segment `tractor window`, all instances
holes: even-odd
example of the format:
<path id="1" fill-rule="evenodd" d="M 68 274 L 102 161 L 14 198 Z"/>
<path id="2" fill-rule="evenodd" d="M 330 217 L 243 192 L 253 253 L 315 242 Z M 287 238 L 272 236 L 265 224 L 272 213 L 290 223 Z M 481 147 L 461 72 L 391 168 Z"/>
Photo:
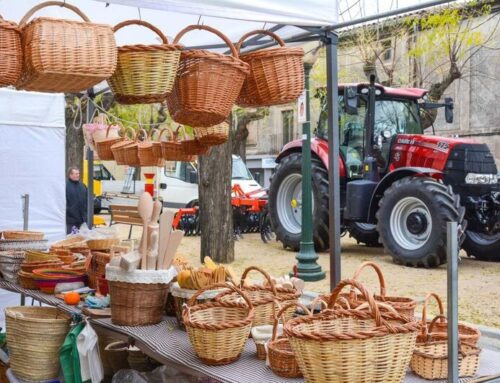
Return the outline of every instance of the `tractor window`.
<path id="1" fill-rule="evenodd" d="M 379 135 L 383 135 L 384 131 L 389 131 L 391 136 L 398 134 L 422 134 L 421 128 L 418 115 L 418 111 L 416 102 L 405 100 L 376 100 L 374 133 L 376 139 Z"/>
<path id="2" fill-rule="evenodd" d="M 339 96 L 339 121 L 340 151 L 345 161 L 346 167 L 349 173 L 349 178 L 358 177 L 362 175 L 362 165 L 364 149 L 364 127 L 367 108 L 364 100 L 360 99 L 360 103 L 357 115 L 352 115 L 345 113 L 343 96 Z"/>

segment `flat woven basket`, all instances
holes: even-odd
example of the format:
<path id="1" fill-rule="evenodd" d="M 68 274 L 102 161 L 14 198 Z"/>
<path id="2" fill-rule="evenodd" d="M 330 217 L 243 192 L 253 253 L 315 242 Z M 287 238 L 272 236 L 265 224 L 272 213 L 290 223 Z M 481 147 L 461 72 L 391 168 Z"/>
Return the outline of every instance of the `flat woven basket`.
<path id="1" fill-rule="evenodd" d="M 0 15 L 0 86 L 8 86 L 16 84 L 22 72 L 22 50 L 20 29 L 16 23 L 5 20 Z"/>
<path id="2" fill-rule="evenodd" d="M 44 236 L 44 232 L 30 231 L 14 231 L 8 230 L 10 231 L 3 231 L 3 238 L 6 240 L 31 240 L 35 241 L 39 240 L 43 240 Z"/>
<path id="3" fill-rule="evenodd" d="M 422 326 L 421 331 L 417 338 L 417 343 L 435 341 L 445 341 L 448 339 L 447 330 L 448 323 L 445 315 L 444 314 L 444 309 L 442 301 L 437 293 L 428 293 L 424 301 L 421 320 Z M 476 346 L 481 335 L 479 329 L 470 325 L 459 323 L 458 326 L 458 332 L 460 341 L 471 345 Z M 439 308 L 439 314 L 431 321 L 427 321 L 427 317 L 428 303 L 431 298 L 435 299 Z"/>
<path id="4" fill-rule="evenodd" d="M 447 341 L 435 341 L 417 344 L 411 359 L 410 367 L 414 373 L 427 380 L 442 379 L 447 379 L 448 375 L 448 348 Z M 459 377 L 467 377 L 476 375 L 479 367 L 479 356 L 481 351 L 478 347 L 462 342 L 459 347 L 459 357 L 458 361 L 459 371 Z"/>
<path id="5" fill-rule="evenodd" d="M 276 301 L 283 305 L 290 303 L 296 303 L 300 297 L 300 293 L 294 289 L 276 287 L 269 274 L 257 266 L 252 266 L 245 269 L 240 282 L 239 288 L 247 294 L 252 303 L 255 308 L 255 314 L 252 326 L 273 325 L 274 321 L 274 316 L 277 310 Z M 252 271 L 256 271 L 262 274 L 267 281 L 268 286 L 256 285 L 245 285 L 245 281 L 248 275 Z M 240 299 L 239 295 L 230 291 L 219 294 L 216 298 L 217 301 L 226 302 L 235 302 Z M 285 320 L 289 320 L 295 311 L 295 307 L 289 306 L 283 315 Z"/>
<path id="6" fill-rule="evenodd" d="M 34 7 L 24 16 L 19 25 L 22 30 L 23 54 L 23 71 L 21 77 L 16 85 L 17 89 L 46 92 L 62 92 L 67 93 L 83 91 L 110 77 L 116 68 L 117 60 L 117 50 L 114 35 L 111 26 L 107 25 L 91 23 L 87 16 L 76 7 L 65 2 L 57 1 L 46 1 Z M 43 17 L 34 19 L 28 23 L 29 19 L 39 10 L 49 6 L 60 6 L 71 10 L 82 18 L 84 22 Z"/>
<path id="7" fill-rule="evenodd" d="M 234 46 L 226 36 L 216 29 L 202 25 L 191 25 L 180 31 L 175 38 L 174 44 L 178 44 L 180 40 L 187 32 L 199 29 L 211 32 L 220 37 L 229 47 L 232 55 L 225 55 L 200 49 L 191 49 L 182 51 L 180 63 L 175 84 L 171 94 L 167 96 L 167 103 L 170 114 L 173 120 L 178 123 L 196 127 L 208 127 L 222 123 L 228 116 L 240 92 L 244 81 L 249 71 L 249 66 L 238 58 L 238 54 Z"/>
<path id="8" fill-rule="evenodd" d="M 279 36 L 272 32 L 267 30 L 256 30 L 247 33 L 241 37 L 236 47 L 239 52 L 244 42 L 248 37 L 256 35 L 267 35 L 271 37 L 279 43 L 280 47 L 275 48 L 263 49 L 240 55 L 241 59 L 250 65 L 250 71 L 245 81 L 237 101 L 238 106 L 249 107 L 267 106 L 283 104 L 295 101 L 304 90 L 304 71 L 303 62 L 304 50 L 299 47 L 286 47 L 284 42 Z"/>
<path id="9" fill-rule="evenodd" d="M 119 244 L 119 239 L 117 238 L 104 238 L 102 239 L 88 239 L 86 243 L 90 250 L 108 250 L 115 245 Z"/>
<path id="10" fill-rule="evenodd" d="M 98 156 L 100 160 L 115 160 L 115 157 L 112 148 L 114 145 L 119 143 L 125 140 L 125 139 L 119 136 L 117 137 L 110 136 L 110 130 L 113 126 L 109 125 L 106 131 L 106 135 L 104 139 L 99 140 L 94 139 L 95 148 Z"/>
<path id="11" fill-rule="evenodd" d="M 201 144 L 206 145 L 212 146 L 219 145 L 224 143 L 228 140 L 229 134 L 229 125 L 226 121 L 221 123 L 213 126 L 207 127 L 194 127 L 195 132 L 198 139 Z"/>
<path id="12" fill-rule="evenodd" d="M 180 59 L 180 45 L 170 45 L 166 36 L 156 27 L 142 20 L 130 20 L 117 24 L 114 28 L 115 33 L 122 28 L 131 25 L 138 25 L 146 27 L 158 35 L 163 43 L 155 45 L 142 45 L 144 44 L 122 46 L 118 48 L 118 62 L 115 73 L 107 80 L 117 102 L 124 104 L 155 103 L 163 102 L 172 89 Z"/>
<path id="13" fill-rule="evenodd" d="M 205 364 L 214 366 L 229 364 L 239 359 L 250 333 L 254 312 L 253 305 L 245 293 L 233 285 L 226 283 L 220 283 L 211 285 L 199 290 L 188 302 L 183 313 L 183 320 L 191 343 L 199 359 Z M 195 305 L 198 296 L 207 290 L 211 290 L 216 288 L 226 288 L 230 289 L 243 298 L 245 303 L 227 302 L 218 301 L 199 304 Z"/>
<path id="14" fill-rule="evenodd" d="M 22 306 L 5 308 L 7 338 L 10 360 L 10 367 L 17 378 L 28 381 L 46 381 L 58 378 L 60 366 L 59 361 L 59 351 L 68 332 L 71 319 L 68 315 L 57 309 L 51 307 Z"/>
<path id="15" fill-rule="evenodd" d="M 316 382 L 343 383 L 348 382 L 369 383 L 402 383 L 415 346 L 416 336 L 420 326 L 418 322 L 410 321 L 407 317 L 391 312 L 381 313 L 373 297 L 362 284 L 355 280 L 343 280 L 335 288 L 328 302 L 328 309 L 316 315 L 294 318 L 284 324 L 284 334 L 288 337 L 300 368 L 307 382 Z M 334 306 L 342 290 L 345 286 L 355 286 L 368 301 L 370 311 L 340 308 Z"/>

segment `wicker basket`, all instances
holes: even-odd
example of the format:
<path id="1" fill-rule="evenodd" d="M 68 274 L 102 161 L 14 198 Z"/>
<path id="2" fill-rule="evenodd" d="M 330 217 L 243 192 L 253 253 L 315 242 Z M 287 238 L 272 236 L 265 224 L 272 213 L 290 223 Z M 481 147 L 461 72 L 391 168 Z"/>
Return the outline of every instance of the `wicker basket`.
<path id="1" fill-rule="evenodd" d="M 180 141 L 184 154 L 197 156 L 200 155 L 207 155 L 210 151 L 210 147 L 201 143 L 197 138 L 196 134 L 189 134 L 184 126 L 182 127 L 183 139 Z"/>
<path id="2" fill-rule="evenodd" d="M 304 90 L 304 71 L 303 62 L 304 50 L 299 47 L 286 47 L 284 42 L 279 36 L 272 32 L 267 30 L 256 30 L 247 33 L 241 37 L 236 47 L 238 52 L 246 39 L 251 36 L 258 35 L 268 35 L 279 43 L 280 47 L 268 49 L 263 49 L 241 54 L 240 58 L 250 65 L 250 71 L 245 81 L 237 101 L 237 104 L 244 107 L 252 107 L 278 105 L 295 101 Z"/>
<path id="3" fill-rule="evenodd" d="M 86 243 L 90 250 L 110 250 L 112 246 L 116 245 L 120 242 L 118 238 L 104 238 L 102 239 L 88 239 Z"/>
<path id="4" fill-rule="evenodd" d="M 166 128 L 160 133 L 159 140 L 161 144 L 162 156 L 163 159 L 169 161 L 181 161 L 190 162 L 194 160 L 196 156 L 189 155 L 184 153 L 182 144 L 178 139 L 178 129 L 174 133 L 170 128 Z M 170 137 L 166 140 L 162 140 L 163 134 L 166 132 L 170 133 Z"/>
<path id="5" fill-rule="evenodd" d="M 156 27 L 142 20 L 129 20 L 114 26 L 114 33 L 125 26 L 134 25 L 144 26 L 157 34 L 163 43 L 156 45 L 127 45 L 118 48 L 118 65 L 113 75 L 107 80 L 117 102 L 124 104 L 155 103 L 161 103 L 172 89 L 180 59 L 180 45 L 170 45 L 165 35 Z"/>
<path id="6" fill-rule="evenodd" d="M 115 139 L 120 138 L 119 132 L 122 126 L 116 125 L 111 125 L 106 114 L 98 114 L 93 118 L 91 123 L 86 123 L 82 125 L 83 132 L 86 145 L 94 151 L 97 151 L 96 143 L 104 141 L 108 139 Z"/>
<path id="7" fill-rule="evenodd" d="M 94 139 L 96 152 L 100 160 L 115 160 L 114 153 L 112 149 L 115 145 L 125 140 L 124 138 L 120 137 L 113 137 L 110 131 L 113 126 L 109 125 L 106 131 L 106 138 L 99 140 Z"/>
<path id="8" fill-rule="evenodd" d="M 208 127 L 197 127 L 193 128 L 195 131 L 199 141 L 201 144 L 211 146 L 219 145 L 224 143 L 228 140 L 229 134 L 229 125 L 227 122 L 223 122 L 223 123 Z"/>
<path id="9" fill-rule="evenodd" d="M 173 42 L 177 44 L 186 33 L 198 29 L 208 31 L 217 35 L 229 46 L 232 55 L 226 55 L 199 49 L 182 50 L 180 63 L 175 84 L 171 94 L 167 96 L 168 108 L 173 120 L 181 124 L 199 127 L 208 127 L 222 123 L 228 116 L 240 92 L 244 81 L 249 71 L 249 66 L 238 58 L 238 54 L 234 46 L 226 36 L 216 29 L 202 25 L 191 25 L 180 31 Z"/>
<path id="10" fill-rule="evenodd" d="M 69 330 L 70 320 L 69 316 L 55 308 L 49 307 L 24 306 L 5 308 L 6 319 L 7 338 L 10 360 L 10 367 L 17 378 L 29 381 L 43 381 L 57 379 L 59 372 L 59 351 Z"/>
<path id="11" fill-rule="evenodd" d="M 33 240 L 31 241 L 43 240 L 44 236 L 44 232 L 28 231 L 3 231 L 3 238 L 6 240 Z"/>
<path id="12" fill-rule="evenodd" d="M 307 382 L 319 382 L 400 383 L 403 379 L 410 361 L 420 323 L 410 321 L 407 317 L 392 313 L 380 312 L 375 300 L 357 280 L 343 280 L 335 288 L 328 302 L 328 309 L 318 315 L 294 318 L 285 323 L 284 334 L 288 337 L 300 368 Z M 371 312 L 334 307 L 338 297 L 345 286 L 355 286 L 368 302 Z"/>
<path id="13" fill-rule="evenodd" d="M 58 259 L 58 260 L 51 261 L 31 262 L 23 262 L 21 265 L 21 270 L 25 272 L 31 273 L 33 270 L 41 268 L 49 268 L 54 269 L 61 268 L 61 270 L 64 265 L 64 262 L 63 262 Z"/>
<path id="14" fill-rule="evenodd" d="M 125 133 L 125 137 L 119 141 L 111 145 L 110 149 L 113 155 L 114 160 L 115 160 L 117 165 L 126 165 L 125 153 L 123 149 L 127 146 L 135 142 L 136 136 L 135 130 L 129 127 L 125 129 Z M 126 136 L 127 133 L 130 133 L 130 138 Z"/>
<path id="15" fill-rule="evenodd" d="M 115 69 L 117 61 L 117 50 L 113 32 L 111 26 L 91 23 L 89 19 L 75 6 L 59 1 L 47 1 L 34 7 L 25 15 L 21 21 L 24 60 L 23 72 L 16 86 L 19 89 L 46 92 L 59 92 L 68 93 L 84 91 L 90 88 L 111 76 Z M 43 17 L 37 18 L 27 23 L 36 11 L 49 6 L 60 6 L 70 9 L 82 18 L 84 22 Z"/>
<path id="16" fill-rule="evenodd" d="M 28 262 L 35 262 L 52 261 L 56 261 L 58 260 L 58 256 L 56 254 L 37 251 L 32 250 L 28 250 L 25 254 L 25 261 Z"/>
<path id="17" fill-rule="evenodd" d="M 221 283 L 212 285 L 198 291 L 188 302 L 183 313 L 183 319 L 191 343 L 197 356 L 205 365 L 223 365 L 231 363 L 239 359 L 250 333 L 254 314 L 254 308 L 248 296 L 238 288 L 228 283 Z M 205 291 L 216 288 L 229 288 L 244 299 L 245 303 L 235 302 L 212 302 L 194 305 L 197 301 L 197 297 Z"/>
<path id="18" fill-rule="evenodd" d="M 25 251 L 0 251 L 0 279 L 13 283 L 18 283 L 18 274 L 21 268 L 21 265 L 25 258 Z"/>
<path id="19" fill-rule="evenodd" d="M 270 325 L 274 323 L 275 306 L 277 301 L 282 305 L 289 303 L 296 303 L 300 297 L 300 293 L 294 289 L 282 288 L 277 288 L 271 279 L 268 273 L 258 267 L 252 266 L 245 269 L 240 282 L 239 288 L 247 294 L 255 309 L 255 315 L 253 321 L 252 326 Z M 245 281 L 248 274 L 252 271 L 257 271 L 263 275 L 267 281 L 268 286 L 255 285 L 245 286 Z M 229 291 L 222 293 L 215 299 L 223 302 L 235 302 L 240 299 L 237 293 Z M 295 310 L 291 305 L 284 313 L 285 321 L 291 318 Z"/>
<path id="20" fill-rule="evenodd" d="M 130 283 L 108 280 L 109 290 L 111 297 L 111 319 L 114 324 L 128 326 L 137 326 L 152 325 L 161 322 L 163 312 L 168 292 L 169 284 L 161 283 L 148 284 L 140 283 Z"/>
<path id="21" fill-rule="evenodd" d="M 436 341 L 416 345 L 411 361 L 410 366 L 414 373 L 427 380 L 444 379 L 448 378 L 448 346 L 446 341 Z M 477 372 L 479 365 L 479 355 L 481 350 L 476 346 L 465 343 L 461 343 L 459 347 L 459 358 L 458 363 L 459 373 L 459 377 L 463 377 L 474 376 Z"/>
<path id="22" fill-rule="evenodd" d="M 22 70 L 22 54 L 21 35 L 18 25 L 12 22 L 4 20 L 0 15 L 0 87 L 15 85 L 20 77 Z"/>
<path id="23" fill-rule="evenodd" d="M 155 153 L 154 147 L 154 143 L 152 140 L 152 135 L 155 133 L 156 129 L 152 129 L 148 135 L 146 131 L 142 130 L 145 137 L 144 141 L 138 143 L 138 149 L 137 153 L 139 160 L 140 166 L 156 166 L 161 167 L 164 161 L 161 155 L 161 143 L 157 143 L 157 150 Z"/>
<path id="24" fill-rule="evenodd" d="M 18 274 L 19 278 L 19 285 L 23 288 L 27 289 L 38 290 L 38 287 L 34 279 L 35 275 L 32 273 L 21 271 L 20 270 Z"/>
<path id="25" fill-rule="evenodd" d="M 422 326 L 421 331 L 417 338 L 417 342 L 445 341 L 448 339 L 447 330 L 448 323 L 446 318 L 444 315 L 444 309 L 443 304 L 439 296 L 435 293 L 428 293 L 424 301 L 421 320 Z M 461 323 L 458 323 L 458 332 L 460 341 L 471 345 L 476 346 L 481 335 L 480 331 L 475 327 Z M 439 308 L 439 314 L 431 321 L 427 321 L 427 317 L 428 303 L 431 298 L 435 299 Z"/>

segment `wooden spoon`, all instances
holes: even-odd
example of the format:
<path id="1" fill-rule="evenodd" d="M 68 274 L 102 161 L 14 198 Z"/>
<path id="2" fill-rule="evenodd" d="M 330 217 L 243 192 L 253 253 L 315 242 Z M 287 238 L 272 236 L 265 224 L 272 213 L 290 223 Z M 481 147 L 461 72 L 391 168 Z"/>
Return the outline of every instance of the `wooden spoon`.
<path id="1" fill-rule="evenodd" d="M 159 244 L 158 253 L 157 268 L 158 270 L 163 269 L 163 261 L 167 246 L 170 238 L 170 234 L 172 230 L 172 223 L 174 219 L 175 213 L 169 211 L 165 211 L 160 215 L 159 232 Z"/>
<path id="2" fill-rule="evenodd" d="M 143 230 L 140 244 L 141 264 L 141 269 L 146 269 L 147 265 L 148 233 L 148 224 L 151 220 L 154 207 L 153 201 L 151 195 L 145 191 L 139 198 L 138 210 L 139 214 L 143 221 Z"/>
<path id="3" fill-rule="evenodd" d="M 170 239 L 169 239 L 165 254 L 164 253 L 162 264 L 162 269 L 168 269 L 172 263 L 175 256 L 176 251 L 184 235 L 184 232 L 180 230 L 175 230 L 170 233 Z"/>

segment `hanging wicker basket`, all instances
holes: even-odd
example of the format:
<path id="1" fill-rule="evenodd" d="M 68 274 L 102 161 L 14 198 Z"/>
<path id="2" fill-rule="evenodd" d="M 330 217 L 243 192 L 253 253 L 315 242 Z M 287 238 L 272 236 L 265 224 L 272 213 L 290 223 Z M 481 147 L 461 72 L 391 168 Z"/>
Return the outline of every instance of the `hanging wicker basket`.
<path id="1" fill-rule="evenodd" d="M 117 58 L 117 50 L 114 35 L 111 26 L 107 25 L 91 23 L 87 16 L 76 7 L 65 2 L 57 1 L 48 1 L 31 8 L 19 23 L 22 30 L 23 58 L 23 72 L 16 86 L 19 89 L 44 92 L 59 92 L 68 93 L 84 91 L 105 80 L 111 76 L 116 68 Z M 78 21 L 40 17 L 28 22 L 31 17 L 39 10 L 49 6 L 60 6 L 71 10 L 82 18 L 84 22 Z"/>
<path id="2" fill-rule="evenodd" d="M 195 132 L 198 139 L 201 144 L 211 146 L 219 145 L 224 143 L 228 140 L 229 134 L 229 125 L 227 122 L 223 122 L 223 123 L 216 125 L 208 127 L 194 127 Z"/>
<path id="3" fill-rule="evenodd" d="M 160 140 L 162 135 L 165 128 L 160 128 L 162 129 L 154 129 L 151 134 L 152 152 L 154 157 L 161 165 L 158 166 L 163 166 L 164 158 L 163 158 L 161 141 Z M 156 138 L 155 136 L 156 133 Z"/>
<path id="4" fill-rule="evenodd" d="M 178 44 L 180 40 L 187 32 L 199 29 L 208 31 L 217 35 L 226 43 L 231 51 L 231 56 L 199 49 L 190 49 L 182 51 L 176 81 L 171 94 L 167 96 L 168 108 L 173 120 L 181 124 L 197 127 L 208 127 L 222 123 L 228 116 L 240 92 L 241 88 L 249 70 L 249 66 L 238 58 L 238 54 L 234 46 L 226 36 L 216 29 L 202 25 L 191 25 L 180 31 L 174 40 L 174 44 Z"/>
<path id="5" fill-rule="evenodd" d="M 314 383 L 318 382 L 343 383 L 347 382 L 382 383 L 400 383 L 404 377 L 411 358 L 420 324 L 393 312 L 381 312 L 373 297 L 362 284 L 355 280 L 343 280 L 335 288 L 328 302 L 328 309 L 316 315 L 294 318 L 284 324 L 284 334 L 288 337 L 300 368 L 306 381 Z M 347 286 L 355 286 L 369 304 L 370 311 L 351 309 L 345 309 L 335 305 L 342 289 Z"/>
<path id="6" fill-rule="evenodd" d="M 182 138 L 181 143 L 183 152 L 188 155 L 192 155 L 196 156 L 201 155 L 207 155 L 210 151 L 210 147 L 201 143 L 197 138 L 196 134 L 188 134 L 186 127 L 182 126 L 183 127 L 179 127 L 179 132 L 182 132 Z"/>
<path id="7" fill-rule="evenodd" d="M 114 28 L 115 33 L 122 28 L 131 25 L 139 25 L 148 28 L 159 36 L 163 43 L 154 45 L 142 45 L 144 44 L 122 46 L 118 48 L 118 62 L 115 73 L 107 80 L 117 102 L 124 104 L 155 103 L 163 102 L 172 89 L 180 59 L 180 45 L 169 44 L 166 36 L 156 27 L 142 20 L 130 20 L 117 24 Z"/>
<path id="8" fill-rule="evenodd" d="M 300 293 L 294 289 L 276 287 L 269 274 L 259 267 L 252 266 L 245 269 L 240 282 L 239 288 L 247 294 L 252 303 L 255 308 L 255 315 L 252 326 L 271 325 L 274 323 L 274 316 L 276 308 L 276 301 L 283 305 L 290 303 L 296 303 L 300 297 Z M 246 285 L 245 281 L 248 275 L 252 271 L 256 271 L 263 275 L 267 282 L 268 286 L 258 285 Z M 215 299 L 222 302 L 235 302 L 240 299 L 237 293 L 231 292 L 223 292 Z M 295 310 L 291 305 L 284 313 L 285 320 L 290 319 Z"/>
<path id="9" fill-rule="evenodd" d="M 0 87 L 15 85 L 20 77 L 22 70 L 22 50 L 20 29 L 16 23 L 5 20 L 0 15 Z"/>
<path id="10" fill-rule="evenodd" d="M 99 114 L 93 118 L 91 123 L 86 123 L 82 125 L 84 137 L 85 142 L 88 147 L 94 151 L 97 151 L 97 142 L 104 141 L 107 139 L 116 138 L 120 138 L 119 132 L 121 127 L 118 125 L 114 125 L 110 123 L 106 114 Z"/>
<path id="11" fill-rule="evenodd" d="M 137 155 L 139 159 L 139 166 L 162 166 L 164 160 L 160 157 L 158 158 L 155 154 L 151 138 L 154 133 L 157 129 L 153 129 L 147 134 L 146 130 L 141 130 L 145 138 L 143 141 L 138 143 L 137 149 Z"/>
<path id="12" fill-rule="evenodd" d="M 127 128 L 125 131 L 125 137 L 116 142 L 112 145 L 111 145 L 110 149 L 113 155 L 114 160 L 116 161 L 117 165 L 126 165 L 125 153 L 124 150 L 126 146 L 131 144 L 135 142 L 136 136 L 135 131 L 131 128 Z M 131 133 L 130 138 L 126 137 L 126 133 Z"/>
<path id="13" fill-rule="evenodd" d="M 247 33 L 241 37 L 236 47 L 239 52 L 244 42 L 248 37 L 256 35 L 267 35 L 277 41 L 280 46 L 276 48 L 263 49 L 240 55 L 241 59 L 250 65 L 250 71 L 245 81 L 237 101 L 238 106 L 249 107 L 269 106 L 288 103 L 296 100 L 304 89 L 304 71 L 303 62 L 304 50 L 299 47 L 286 47 L 284 42 L 279 36 L 272 32 L 267 30 L 256 30 Z"/>
<path id="14" fill-rule="evenodd" d="M 182 145 L 178 138 L 179 130 L 178 128 L 174 133 L 171 128 L 165 128 L 161 133 L 158 140 L 160 141 L 163 159 L 167 161 L 181 161 L 190 162 L 195 160 L 195 156 L 191 155 L 185 153 Z M 169 133 L 166 140 L 161 139 L 166 131 Z"/>
<path id="15" fill-rule="evenodd" d="M 248 296 L 238 288 L 228 283 L 219 283 L 200 289 L 188 302 L 183 312 L 183 320 L 191 343 L 199 359 L 207 365 L 223 365 L 231 363 L 239 359 L 250 333 L 254 312 L 253 306 Z M 237 302 L 210 302 L 195 305 L 198 296 L 208 290 L 212 290 L 217 288 L 228 288 L 243 299 L 245 303 Z"/>
<path id="16" fill-rule="evenodd" d="M 95 148 L 98 156 L 100 160 L 115 160 L 115 157 L 111 147 L 125 140 L 118 134 L 118 138 L 114 136 L 111 130 L 113 125 L 108 125 L 105 138 L 100 140 L 95 140 L 94 138 Z"/>

